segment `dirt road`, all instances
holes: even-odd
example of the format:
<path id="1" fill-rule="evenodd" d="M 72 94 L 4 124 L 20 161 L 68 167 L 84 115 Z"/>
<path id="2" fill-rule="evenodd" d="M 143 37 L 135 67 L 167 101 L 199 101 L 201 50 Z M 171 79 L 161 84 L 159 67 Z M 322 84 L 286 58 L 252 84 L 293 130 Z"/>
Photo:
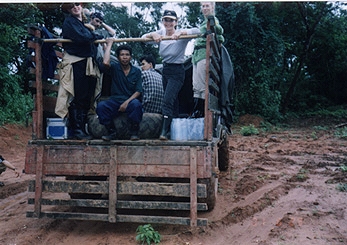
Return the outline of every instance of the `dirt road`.
<path id="1" fill-rule="evenodd" d="M 214 210 L 199 216 L 209 218 L 209 226 L 197 228 L 165 225 L 152 225 L 162 236 L 162 245 L 259 244 L 263 245 L 272 244 L 316 244 L 320 245 L 333 244 L 347 244 L 347 214 L 346 210 L 347 192 L 342 191 L 347 189 L 347 171 L 343 166 L 347 166 L 347 140 L 334 136 L 335 129 L 331 126 L 318 125 L 305 125 L 305 127 L 295 128 L 245 137 L 238 134 L 236 126 L 234 135 L 229 138 L 230 170 L 220 173 L 217 205 Z M 137 224 L 115 224 L 99 222 L 74 221 L 26 218 L 26 212 L 30 207 L 27 203 L 27 182 L 35 176 L 23 174 L 17 179 L 12 171 L 7 170 L 0 178 L 6 185 L 0 188 L 0 244 L 8 245 L 45 244 L 82 244 L 86 245 L 103 244 L 138 244 L 135 239 Z M 0 154 L 20 169 L 24 169 L 25 149 L 27 141 L 31 136 L 31 129 L 12 125 L 0 126 Z"/>

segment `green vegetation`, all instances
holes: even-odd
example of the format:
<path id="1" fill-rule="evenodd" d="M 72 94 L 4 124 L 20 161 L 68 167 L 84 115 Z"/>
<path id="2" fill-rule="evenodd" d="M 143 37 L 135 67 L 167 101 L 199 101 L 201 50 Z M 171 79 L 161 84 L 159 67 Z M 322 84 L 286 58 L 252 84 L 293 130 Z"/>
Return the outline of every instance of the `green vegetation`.
<path id="1" fill-rule="evenodd" d="M 248 136 L 255 135 L 259 134 L 259 130 L 252 124 L 248 125 L 250 126 L 245 126 L 241 127 L 240 134 L 244 136 Z"/>
<path id="2" fill-rule="evenodd" d="M 136 230 L 137 234 L 136 237 L 136 241 L 140 241 L 143 244 L 147 243 L 147 245 L 151 245 L 153 241 L 154 244 L 159 244 L 161 240 L 161 238 L 160 234 L 156 231 L 154 229 L 150 224 L 145 224 L 147 225 L 140 225 Z"/>
<path id="3" fill-rule="evenodd" d="M 343 2 L 216 2 L 216 14 L 224 30 L 225 41 L 223 44 L 230 54 L 234 67 L 236 80 L 234 96 L 235 117 L 246 114 L 258 115 L 264 118 L 266 122 L 276 125 L 289 118 L 315 117 L 343 119 L 347 117 L 347 89 L 346 85 L 347 55 L 347 11 Z M 0 125 L 10 122 L 23 122 L 33 106 L 29 81 L 34 79 L 28 74 L 26 59 L 29 53 L 26 44 L 28 24 L 38 23 L 43 24 L 58 37 L 65 15 L 60 9 L 60 3 L 20 3 L 20 8 L 18 3 L 2 3 L 0 10 L 0 77 Z M 87 8 L 102 12 L 106 23 L 115 28 L 118 38 L 139 37 L 144 33 L 158 29 L 164 2 L 140 2 L 131 4 L 131 12 L 128 7 L 109 3 L 97 2 L 86 4 Z M 183 8 L 178 24 L 180 28 L 198 26 L 202 19 L 199 2 L 176 3 Z M 131 42 L 135 64 L 143 54 L 150 53 L 154 55 L 158 64 L 162 61 L 155 46 L 140 42 Z M 346 128 L 336 132 L 336 136 L 342 138 L 347 137 Z M 271 130 L 270 125 L 264 125 L 263 130 Z"/>
<path id="4" fill-rule="evenodd" d="M 340 168 L 342 172 L 347 172 L 347 166 L 345 165 L 341 165 Z"/>
<path id="5" fill-rule="evenodd" d="M 308 171 L 305 169 L 300 169 L 299 173 L 296 175 L 296 178 L 299 180 L 303 180 L 307 179 L 308 176 L 307 175 Z"/>
<path id="6" fill-rule="evenodd" d="M 347 139 L 347 127 L 340 127 L 342 128 L 337 128 L 334 133 L 335 137 L 345 139 Z"/>
<path id="7" fill-rule="evenodd" d="M 347 192 L 347 184 L 345 183 L 339 183 L 336 187 L 336 189 L 342 192 Z"/>

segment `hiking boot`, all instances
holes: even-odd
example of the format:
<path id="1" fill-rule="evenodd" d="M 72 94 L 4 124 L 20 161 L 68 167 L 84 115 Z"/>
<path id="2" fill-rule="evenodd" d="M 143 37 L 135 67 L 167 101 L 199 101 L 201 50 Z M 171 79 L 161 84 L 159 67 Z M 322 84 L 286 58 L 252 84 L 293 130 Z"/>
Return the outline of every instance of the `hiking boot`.
<path id="1" fill-rule="evenodd" d="M 117 139 L 116 130 L 114 126 L 113 121 L 111 124 L 107 125 L 105 125 L 105 126 L 108 131 L 108 135 L 101 136 L 104 141 L 108 141 L 115 140 Z"/>

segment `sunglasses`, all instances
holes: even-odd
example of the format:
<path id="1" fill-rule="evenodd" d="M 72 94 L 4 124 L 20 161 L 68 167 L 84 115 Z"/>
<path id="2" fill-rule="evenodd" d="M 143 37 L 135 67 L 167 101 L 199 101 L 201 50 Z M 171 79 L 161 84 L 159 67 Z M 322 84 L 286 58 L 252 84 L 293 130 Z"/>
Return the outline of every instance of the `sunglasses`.
<path id="1" fill-rule="evenodd" d="M 82 4 L 78 3 L 71 3 L 71 9 L 75 7 L 76 6 L 80 6 Z"/>
<path id="2" fill-rule="evenodd" d="M 163 21 L 168 22 L 173 22 L 176 20 L 169 18 L 163 18 Z"/>
<path id="3" fill-rule="evenodd" d="M 96 22 L 101 24 L 103 22 L 101 20 L 97 19 L 95 19 Z"/>

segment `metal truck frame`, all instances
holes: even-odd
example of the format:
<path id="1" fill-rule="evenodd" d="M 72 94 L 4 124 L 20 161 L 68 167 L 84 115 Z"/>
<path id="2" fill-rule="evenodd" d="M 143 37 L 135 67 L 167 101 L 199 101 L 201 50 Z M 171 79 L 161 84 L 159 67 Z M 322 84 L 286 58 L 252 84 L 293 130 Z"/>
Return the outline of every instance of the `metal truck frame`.
<path id="1" fill-rule="evenodd" d="M 35 174 L 35 179 L 30 182 L 28 190 L 28 198 L 29 210 L 26 217 L 40 218 L 45 217 L 57 219 L 93 220 L 113 222 L 158 223 L 197 226 L 207 226 L 208 219 L 199 217 L 198 213 L 208 211 L 214 208 L 216 200 L 219 171 L 228 169 L 227 136 L 231 134 L 230 128 L 223 121 L 220 105 L 221 82 L 222 78 L 221 49 L 213 32 L 213 19 L 209 20 L 208 29 L 212 31 L 207 35 L 206 56 L 209 61 L 206 66 L 207 77 L 206 82 L 206 96 L 204 126 L 204 140 L 194 141 L 162 141 L 154 139 L 142 139 L 138 141 L 118 140 L 107 142 L 97 139 L 85 141 L 77 140 L 51 140 L 45 138 L 45 114 L 54 112 L 56 98 L 43 91 L 58 91 L 57 85 L 47 84 L 42 81 L 42 68 L 41 47 L 46 40 L 42 39 L 40 30 L 36 28 L 28 28 L 31 37 L 28 41 L 28 47 L 34 49 L 36 54 L 32 57 L 37 67 L 31 69 L 35 76 L 35 81 L 31 83 L 35 91 L 35 106 L 32 113 L 33 121 L 32 140 L 28 141 L 25 163 L 25 174 Z"/>

